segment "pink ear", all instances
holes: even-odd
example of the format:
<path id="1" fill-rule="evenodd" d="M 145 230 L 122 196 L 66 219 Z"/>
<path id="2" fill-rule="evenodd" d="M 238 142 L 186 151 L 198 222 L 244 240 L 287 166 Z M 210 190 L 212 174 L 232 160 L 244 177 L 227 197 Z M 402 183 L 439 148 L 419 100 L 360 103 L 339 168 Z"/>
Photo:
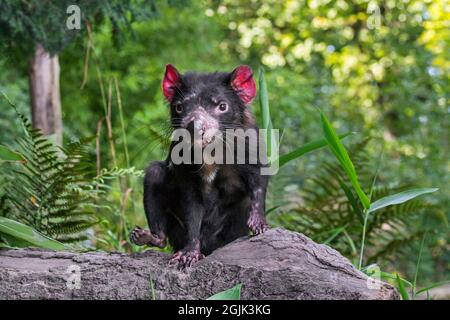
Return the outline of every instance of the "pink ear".
<path id="1" fill-rule="evenodd" d="M 171 101 L 175 92 L 176 87 L 180 85 L 181 76 L 180 75 L 177 70 L 173 65 L 169 64 L 166 65 L 166 66 L 164 78 L 162 82 L 162 87 L 163 93 L 166 98 L 169 102 Z"/>
<path id="2" fill-rule="evenodd" d="M 232 73 L 231 78 L 231 86 L 236 92 L 244 103 L 245 104 L 249 104 L 254 98 L 256 94 L 256 85 L 252 75 L 252 71 L 250 67 L 245 65 L 237 67 Z"/>

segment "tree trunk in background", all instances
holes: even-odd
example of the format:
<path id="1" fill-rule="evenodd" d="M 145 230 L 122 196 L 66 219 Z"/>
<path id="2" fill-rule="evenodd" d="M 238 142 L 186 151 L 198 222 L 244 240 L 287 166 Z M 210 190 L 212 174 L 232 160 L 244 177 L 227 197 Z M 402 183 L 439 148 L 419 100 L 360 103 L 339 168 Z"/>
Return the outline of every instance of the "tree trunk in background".
<path id="1" fill-rule="evenodd" d="M 51 56 L 50 53 L 45 50 L 41 44 L 37 44 L 33 55 L 30 61 L 29 72 L 29 87 L 33 127 L 41 129 L 45 135 L 54 135 L 56 143 L 62 145 L 62 127 L 61 106 L 59 82 L 60 69 L 58 55 Z"/>

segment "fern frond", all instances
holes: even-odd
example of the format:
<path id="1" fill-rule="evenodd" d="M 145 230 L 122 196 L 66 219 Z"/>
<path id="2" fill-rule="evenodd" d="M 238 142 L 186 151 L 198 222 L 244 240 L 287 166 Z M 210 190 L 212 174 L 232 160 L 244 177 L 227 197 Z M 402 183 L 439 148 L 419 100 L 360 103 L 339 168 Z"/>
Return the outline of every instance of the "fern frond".
<path id="1" fill-rule="evenodd" d="M 24 164 L 19 165 L 11 171 L 11 176 L 5 188 L 4 202 L 8 204 L 8 214 L 30 225 L 47 235 L 56 237 L 62 241 L 66 240 L 73 241 L 86 238 L 86 231 L 98 222 L 93 212 L 88 207 L 99 193 L 94 191 L 100 183 L 94 179 L 95 175 L 95 168 L 92 153 L 87 149 L 87 144 L 91 139 L 85 139 L 69 143 L 65 148 L 59 148 L 38 130 L 33 128 L 27 118 L 16 111 L 21 121 L 24 131 L 24 135 L 18 139 L 19 149 L 25 160 Z"/>

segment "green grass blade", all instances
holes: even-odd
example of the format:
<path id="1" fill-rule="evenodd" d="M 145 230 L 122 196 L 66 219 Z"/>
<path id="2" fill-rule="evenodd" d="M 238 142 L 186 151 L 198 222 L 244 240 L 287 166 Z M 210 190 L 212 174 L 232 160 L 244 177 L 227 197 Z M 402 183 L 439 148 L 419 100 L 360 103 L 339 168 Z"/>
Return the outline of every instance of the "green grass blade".
<path id="1" fill-rule="evenodd" d="M 431 290 L 431 289 L 439 287 L 450 283 L 450 280 L 446 280 L 448 281 L 439 282 L 426 287 L 427 288 L 423 288 L 417 291 L 416 294 L 417 295 L 424 292 Z"/>
<path id="2" fill-rule="evenodd" d="M 331 236 L 326 240 L 322 243 L 324 244 L 328 244 L 333 240 L 341 233 L 345 231 L 345 230 L 348 226 L 348 224 L 345 225 L 341 227 L 336 228 L 330 231 L 332 231 L 333 232 Z"/>
<path id="3" fill-rule="evenodd" d="M 410 300 L 409 294 L 407 292 L 404 286 L 403 282 L 398 275 L 397 273 L 396 275 L 396 279 L 399 291 L 401 295 L 403 300 Z"/>
<path id="4" fill-rule="evenodd" d="M 152 300 L 156 300 L 156 293 L 155 291 L 153 279 L 151 275 L 150 276 L 149 282 L 150 286 L 150 290 L 151 298 Z"/>
<path id="5" fill-rule="evenodd" d="M 338 177 L 338 181 L 341 187 L 346 195 L 349 202 L 358 218 L 362 225 L 363 223 L 364 225 L 364 214 L 361 209 L 355 197 L 350 189 L 341 178 Z"/>
<path id="6" fill-rule="evenodd" d="M 262 129 L 267 130 L 265 139 L 266 145 L 267 158 L 271 163 L 274 161 L 271 161 L 274 156 L 272 153 L 272 150 L 278 150 L 277 146 L 278 142 L 272 132 L 273 127 L 271 118 L 270 113 L 270 108 L 269 103 L 267 86 L 265 80 L 263 68 L 259 68 L 259 100 L 262 118 Z"/>
<path id="7" fill-rule="evenodd" d="M 327 146 L 327 142 L 326 139 L 320 139 L 308 143 L 290 152 L 279 157 L 278 162 L 279 160 L 279 167 L 281 167 L 289 162 L 298 158 L 306 154 L 321 148 Z M 350 135 L 352 133 L 345 133 L 338 136 L 342 139 Z"/>
<path id="8" fill-rule="evenodd" d="M 365 209 L 368 209 L 370 205 L 370 202 L 367 196 L 362 189 L 357 176 L 356 171 L 352 162 L 346 150 L 335 131 L 331 124 L 325 115 L 321 110 L 321 119 L 324 135 L 325 138 L 330 148 L 340 163 L 350 180 L 359 198 Z"/>
<path id="9" fill-rule="evenodd" d="M 382 146 L 382 147 L 379 158 L 378 160 L 376 169 L 375 174 L 372 181 L 371 187 L 369 193 L 369 201 L 372 202 L 372 198 L 376 183 L 376 182 L 378 178 L 382 163 L 383 156 L 384 150 L 384 146 Z"/>
<path id="10" fill-rule="evenodd" d="M 380 273 L 381 279 L 386 280 L 396 280 L 398 275 L 399 274 L 393 274 L 388 272 L 380 271 Z M 407 280 L 400 277 L 400 281 L 404 283 L 402 284 L 405 285 L 405 284 L 411 287 L 413 286 L 413 284 Z"/>
<path id="11" fill-rule="evenodd" d="M 32 228 L 26 225 L 21 223 L 4 217 L 0 217 L 0 234 L 5 234 L 12 237 L 38 247 L 56 250 L 62 250 L 67 249 L 65 245 L 59 242 L 44 235 Z"/>
<path id="12" fill-rule="evenodd" d="M 426 231 L 423 235 L 421 243 L 418 257 L 415 270 L 413 282 L 413 296 L 414 298 L 416 294 L 417 282 L 422 256 L 424 246 L 427 233 Z"/>
<path id="13" fill-rule="evenodd" d="M 345 238 L 349 244 L 352 252 L 352 255 L 356 255 L 357 253 L 356 245 L 355 244 L 353 240 L 350 236 L 346 230 L 345 228 L 343 231 Z"/>
<path id="14" fill-rule="evenodd" d="M 223 291 L 216 294 L 206 299 L 209 300 L 240 300 L 242 284 L 238 284 L 232 288 Z"/>
<path id="15" fill-rule="evenodd" d="M 398 193 L 393 195 L 387 196 L 377 200 L 370 205 L 368 212 L 370 213 L 381 209 L 391 205 L 394 205 L 403 203 L 413 199 L 421 195 L 434 192 L 440 189 L 437 188 L 415 188 Z"/>
<path id="16" fill-rule="evenodd" d="M 267 215 L 281 207 L 280 205 L 276 205 L 278 206 L 274 206 L 266 210 L 265 214 L 267 217 Z"/>
<path id="17" fill-rule="evenodd" d="M 259 99 L 261 111 L 262 119 L 262 128 L 265 129 L 269 129 L 271 126 L 270 108 L 269 107 L 268 97 L 267 86 L 265 81 L 264 72 L 262 68 L 260 68 L 259 71 Z"/>
<path id="18" fill-rule="evenodd" d="M 130 166 L 130 162 L 128 149 L 127 134 L 126 136 L 125 124 L 123 114 L 122 100 L 121 97 L 119 85 L 116 76 L 114 79 L 115 84 L 115 88 L 117 100 L 117 103 L 119 111 L 119 117 L 121 128 L 123 148 L 124 148 L 125 160 L 128 169 Z"/>

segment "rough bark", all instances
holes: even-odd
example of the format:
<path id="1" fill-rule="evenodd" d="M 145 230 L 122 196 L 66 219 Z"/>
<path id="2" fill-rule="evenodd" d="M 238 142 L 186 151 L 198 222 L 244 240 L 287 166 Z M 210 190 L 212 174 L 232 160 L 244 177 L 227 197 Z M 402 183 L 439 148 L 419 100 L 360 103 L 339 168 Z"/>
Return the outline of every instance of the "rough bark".
<path id="1" fill-rule="evenodd" d="M 399 299 L 398 294 L 394 288 L 383 282 L 372 283 L 365 275 L 354 268 L 347 259 L 328 246 L 315 243 L 304 235 L 278 228 L 267 231 L 265 234 L 250 238 L 242 238 L 216 251 L 192 268 L 182 271 L 167 265 L 170 255 L 151 250 L 138 254 L 128 254 L 93 252 L 85 253 L 62 252 L 34 249 L 0 250 L 0 299 L 152 299 L 152 283 L 156 299 L 202 299 L 233 286 L 238 283 L 242 283 L 242 299 Z M 80 271 L 79 289 L 69 283 L 71 278 L 76 279 L 76 271 L 78 267 Z"/>
<path id="2" fill-rule="evenodd" d="M 58 55 L 51 56 L 50 53 L 45 50 L 41 44 L 37 44 L 33 55 L 30 61 L 29 70 L 29 87 L 32 116 L 32 121 L 33 127 L 41 129 L 45 135 L 55 135 L 56 144 L 62 145 L 62 126 L 61 107 L 59 81 L 60 69 Z"/>

